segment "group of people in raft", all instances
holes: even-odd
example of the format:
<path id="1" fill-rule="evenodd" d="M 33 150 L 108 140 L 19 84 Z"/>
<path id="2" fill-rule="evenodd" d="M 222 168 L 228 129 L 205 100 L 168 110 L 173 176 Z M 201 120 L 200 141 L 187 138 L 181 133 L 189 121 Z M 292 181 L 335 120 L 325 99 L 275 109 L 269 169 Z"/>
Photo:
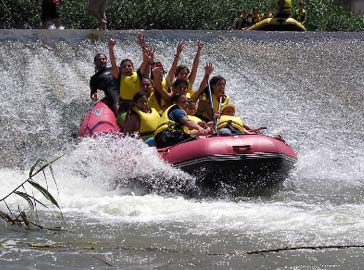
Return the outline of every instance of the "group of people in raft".
<path id="1" fill-rule="evenodd" d="M 278 0 L 277 5 L 278 3 L 278 11 L 274 16 L 269 9 L 265 9 L 264 13 L 259 14 L 259 9 L 256 7 L 252 9 L 252 12 L 249 12 L 248 9 L 243 9 L 240 15 L 233 21 L 232 29 L 238 30 L 242 29 L 246 29 L 251 26 L 259 22 L 268 18 L 287 18 L 291 17 L 299 22 L 304 25 L 306 21 L 306 12 L 304 2 L 305 1 L 301 0 L 298 3 L 297 9 L 294 10 L 293 14 L 291 13 L 292 5 L 291 0 Z"/>
<path id="2" fill-rule="evenodd" d="M 259 133 L 259 129 L 253 130 L 246 126 L 241 119 L 235 115 L 235 106 L 230 101 L 230 97 L 226 95 L 225 90 L 226 80 L 221 76 L 214 76 L 208 80 L 214 69 L 212 63 L 206 63 L 204 69 L 204 76 L 198 90 L 194 91 L 192 87 L 195 81 L 201 52 L 204 45 L 202 41 L 197 41 L 197 50 L 191 71 L 186 65 L 178 65 L 179 58 L 185 45 L 182 41 L 178 44 L 172 65 L 167 74 L 161 62 L 155 62 L 153 49 L 147 46 L 143 35 L 138 35 L 137 42 L 142 50 L 143 60 L 140 66 L 136 71 L 133 62 L 129 59 L 124 59 L 117 66 L 114 50 L 116 43 L 115 39 L 110 39 L 108 43 L 111 67 L 107 67 L 107 58 L 105 54 L 99 53 L 94 57 L 95 73 L 90 79 L 91 99 L 96 102 L 99 98 L 97 93 L 98 89 L 104 91 L 105 97 L 101 100 L 114 112 L 121 131 L 126 135 L 138 134 L 148 145 L 154 145 L 159 149 L 192 139 L 198 136 L 202 136 L 217 132 L 222 135 L 249 134 Z"/>

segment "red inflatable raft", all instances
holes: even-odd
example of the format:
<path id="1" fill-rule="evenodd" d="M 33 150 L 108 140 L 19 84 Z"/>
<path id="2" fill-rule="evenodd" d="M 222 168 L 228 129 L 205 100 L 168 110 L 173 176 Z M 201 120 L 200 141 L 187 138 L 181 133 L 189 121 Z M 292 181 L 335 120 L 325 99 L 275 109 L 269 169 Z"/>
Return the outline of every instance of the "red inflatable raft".
<path id="1" fill-rule="evenodd" d="M 79 129 L 79 137 L 95 136 L 100 133 L 108 133 L 119 132 L 120 129 L 116 121 L 116 118 L 112 110 L 104 103 L 100 101 L 90 110 L 86 114 L 83 120 Z"/>
<path id="2" fill-rule="evenodd" d="M 239 189 L 243 189 L 248 187 L 259 188 L 263 188 L 284 181 L 297 159 L 297 155 L 289 145 L 281 139 L 258 134 L 254 135 L 214 136 L 203 138 L 192 139 L 177 145 L 157 150 L 161 158 L 172 165 L 192 175 L 196 176 L 198 186 L 214 188 L 223 184 Z M 86 115 L 81 124 L 79 132 L 79 137 L 94 136 L 101 133 L 119 132 L 119 130 L 114 113 L 102 102 L 98 102 Z"/>
<path id="3" fill-rule="evenodd" d="M 284 181 L 297 159 L 296 153 L 281 139 L 273 138 L 266 135 L 255 135 L 215 136 L 202 138 L 179 144 L 171 147 L 158 150 L 163 159 L 169 163 L 197 177 L 198 185 L 212 188 L 219 186 L 223 183 L 239 189 L 250 186 L 263 188 Z"/>

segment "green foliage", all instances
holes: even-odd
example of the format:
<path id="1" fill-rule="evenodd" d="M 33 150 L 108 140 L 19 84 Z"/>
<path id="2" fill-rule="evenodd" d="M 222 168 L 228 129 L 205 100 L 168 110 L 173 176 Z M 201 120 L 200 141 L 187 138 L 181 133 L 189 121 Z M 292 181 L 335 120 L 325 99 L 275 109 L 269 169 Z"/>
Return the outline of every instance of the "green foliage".
<path id="1" fill-rule="evenodd" d="M 37 204 L 41 205 L 48 208 L 44 203 L 39 200 L 33 195 L 28 194 L 26 187 L 30 186 L 35 190 L 39 191 L 45 198 L 60 210 L 61 210 L 58 203 L 53 196 L 48 190 L 48 184 L 45 169 L 48 168 L 52 177 L 52 179 L 58 190 L 57 184 L 55 181 L 54 173 L 51 165 L 56 161 L 62 157 L 63 155 L 50 162 L 42 159 L 37 160 L 35 164 L 32 167 L 29 172 L 29 178 L 24 181 L 6 196 L 0 199 L 0 203 L 4 204 L 9 212 L 7 212 L 0 210 L 0 220 L 2 220 L 13 225 L 17 225 L 20 227 L 24 226 L 28 229 L 32 229 L 34 227 L 40 228 L 44 228 L 38 220 L 33 220 L 32 216 L 23 211 L 18 208 L 18 211 L 10 209 L 6 201 L 10 196 L 16 195 L 27 201 L 27 202 L 32 213 L 38 218 L 37 209 Z M 44 180 L 46 185 L 46 188 L 34 180 L 34 178 L 38 173 L 43 173 Z M 62 219 L 63 219 L 63 215 L 60 211 Z M 20 191 L 22 188 L 25 192 Z"/>
<path id="2" fill-rule="evenodd" d="M 141 1 L 109 0 L 107 9 L 108 29 L 229 29 L 235 19 L 244 7 L 250 9 L 257 6 L 260 10 L 269 9 L 274 13 L 276 9 L 276 1 L 268 0 L 207 0 L 203 1 L 187 0 L 149 0 Z M 363 16 L 356 16 L 345 10 L 342 6 L 343 1 L 335 0 L 306 0 L 307 22 L 307 27 L 312 30 L 331 31 L 364 31 L 364 21 Z M 0 0 L 0 28 L 41 28 L 41 0 Z M 99 21 L 86 13 L 87 0 L 63 0 L 60 5 L 61 22 L 66 28 L 81 29 L 94 29 L 98 27 Z M 298 0 L 293 0 L 292 5 L 296 7 Z"/>
<path id="3" fill-rule="evenodd" d="M 363 31 L 364 27 L 364 16 L 357 16 L 349 12 L 340 5 L 336 5 L 334 0 L 326 2 L 333 2 L 325 5 L 319 1 L 310 1 L 314 5 L 308 7 L 307 12 L 309 15 L 309 24 L 319 31 L 345 31 L 349 32 L 354 31 Z"/>
<path id="4" fill-rule="evenodd" d="M 0 20 L 2 28 L 33 28 L 38 26 L 40 21 L 40 6 L 39 1 L 35 0 L 1 0 L 0 3 Z"/>

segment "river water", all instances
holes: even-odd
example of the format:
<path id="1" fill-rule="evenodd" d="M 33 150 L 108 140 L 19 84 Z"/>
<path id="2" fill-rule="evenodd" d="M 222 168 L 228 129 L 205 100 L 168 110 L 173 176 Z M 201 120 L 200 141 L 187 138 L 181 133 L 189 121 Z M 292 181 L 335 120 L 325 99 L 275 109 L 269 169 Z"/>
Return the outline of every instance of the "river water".
<path id="1" fill-rule="evenodd" d="M 146 40 L 155 48 L 156 57 L 169 69 L 179 39 L 186 43 L 180 62 L 191 67 L 198 39 L 205 41 L 195 87 L 202 80 L 204 63 L 211 62 L 215 68 L 214 75 L 220 74 L 227 79 L 227 93 L 237 106 L 237 113 L 251 127 L 267 126 L 266 135 L 282 134 L 287 142 L 297 151 L 299 160 L 286 181 L 277 190 L 267 193 L 232 198 L 225 189 L 216 197 L 185 196 L 187 191 L 195 189 L 194 178 L 167 165 L 158 158 L 155 150 L 132 138 L 116 139 L 108 137 L 95 140 L 76 141 L 75 136 L 84 113 L 92 106 L 89 96 L 89 79 L 93 72 L 93 56 L 99 51 L 107 53 L 107 37 L 117 38 L 116 54 L 118 59 L 131 58 L 137 67 L 141 61 L 140 50 L 134 41 L 139 31 L 109 31 L 104 35 L 95 32 L 72 30 L 55 31 L 39 30 L 0 30 L 0 121 L 1 125 L 0 142 L 0 198 L 11 192 L 17 185 L 28 178 L 28 172 L 37 159 L 52 160 L 64 154 L 52 167 L 58 187 L 52 182 L 50 172 L 46 171 L 49 189 L 59 204 L 65 220 L 54 207 L 45 208 L 38 204 L 39 223 L 47 227 L 62 226 L 63 230 L 28 230 L 0 222 L 0 269 L 362 269 L 364 256 L 362 247 L 329 248 L 335 246 L 364 246 L 364 140 L 363 111 L 364 68 L 363 64 L 364 38 L 363 33 L 269 33 L 213 31 L 145 31 Z M 5 200 L 10 209 L 28 209 L 26 202 L 18 197 L 12 196 Z M 286 247 L 298 249 L 256 254 L 249 252 Z M 149 184 L 150 190 L 142 190 L 139 183 Z M 34 178 L 41 183 L 45 179 L 39 174 Z M 4 203 L 0 203 L 0 210 L 8 211 Z"/>

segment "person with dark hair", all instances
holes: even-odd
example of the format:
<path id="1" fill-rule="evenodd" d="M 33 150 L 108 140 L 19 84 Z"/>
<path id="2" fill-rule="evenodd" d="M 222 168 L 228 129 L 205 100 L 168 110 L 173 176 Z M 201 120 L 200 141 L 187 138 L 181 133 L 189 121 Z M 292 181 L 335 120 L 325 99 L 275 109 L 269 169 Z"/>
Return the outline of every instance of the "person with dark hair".
<path id="1" fill-rule="evenodd" d="M 150 79 L 145 77 L 143 78 L 142 79 L 141 86 L 141 90 L 147 93 L 148 95 L 148 106 L 149 108 L 153 108 L 161 115 L 166 107 L 167 107 L 167 103 L 157 91 L 155 91 L 154 82 Z"/>
<path id="2" fill-rule="evenodd" d="M 42 0 L 41 9 L 42 28 L 48 29 L 51 26 L 49 22 L 53 22 L 55 26 L 56 27 L 54 28 L 61 29 L 59 10 L 59 5 L 61 1 L 59 0 Z"/>
<path id="3" fill-rule="evenodd" d="M 172 105 L 165 110 L 161 117 L 160 123 L 156 130 L 154 134 L 155 142 L 157 148 L 162 148 L 174 145 L 181 142 L 193 139 L 195 135 L 207 135 L 210 131 L 210 129 L 201 127 L 199 124 L 189 119 L 185 111 L 189 103 L 189 102 L 185 95 L 176 94 L 171 97 Z M 186 132 L 186 128 L 187 130 L 191 130 L 194 132 Z"/>
<path id="4" fill-rule="evenodd" d="M 131 104 L 132 100 L 134 96 L 141 88 L 141 81 L 144 76 L 148 77 L 148 73 L 147 71 L 149 64 L 149 59 L 150 49 L 147 47 L 142 47 L 143 53 L 143 61 L 139 69 L 135 71 L 133 62 L 129 59 L 123 59 L 120 64 L 120 66 L 116 65 L 116 60 L 114 52 L 114 46 L 116 45 L 116 41 L 113 39 L 111 37 L 108 43 L 109 49 L 110 59 L 112 66 L 112 72 L 113 76 L 119 83 L 119 107 L 118 124 L 122 127 L 128 110 Z"/>
<path id="5" fill-rule="evenodd" d="M 141 91 L 145 91 L 143 92 L 147 93 L 148 97 L 149 98 L 154 91 L 153 86 L 153 84 L 150 78 L 144 77 L 143 76 L 141 83 Z"/>
<path id="6" fill-rule="evenodd" d="M 154 68 L 152 72 L 155 79 L 154 82 L 154 86 L 155 92 L 159 94 L 166 102 L 166 104 L 171 104 L 171 97 L 176 94 L 183 94 L 188 98 L 192 98 L 195 102 L 203 92 L 208 82 L 208 78 L 213 71 L 213 67 L 211 63 L 206 63 L 205 68 L 205 74 L 203 79 L 200 84 L 200 86 L 198 90 L 192 93 L 188 92 L 188 88 L 189 84 L 187 80 L 182 78 L 180 79 L 176 79 L 173 83 L 171 89 L 172 89 L 171 93 L 166 93 L 168 92 L 163 91 L 161 83 L 161 77 L 160 68 Z"/>
<path id="7" fill-rule="evenodd" d="M 207 86 L 205 89 L 205 92 L 200 97 L 199 109 L 197 115 L 204 120 L 209 121 L 213 121 L 214 117 L 215 117 L 212 113 L 212 108 L 214 113 L 214 114 L 218 113 L 219 109 L 223 106 L 230 103 L 230 97 L 225 94 L 226 80 L 222 76 L 218 75 L 211 78 L 210 80 L 210 84 L 212 99 L 213 104 L 211 106 L 210 99 L 210 92 Z"/>
<path id="8" fill-rule="evenodd" d="M 172 85 L 172 95 L 177 94 L 184 95 L 189 98 L 190 98 L 190 93 L 188 93 L 188 89 L 189 85 L 188 81 L 186 79 L 180 78 L 175 80 Z"/>
<path id="9" fill-rule="evenodd" d="M 246 26 L 247 17 L 249 13 L 248 13 L 247 9 L 243 9 L 239 17 L 237 17 L 234 21 L 232 28 L 235 30 L 240 30 L 245 28 Z"/>
<path id="10" fill-rule="evenodd" d="M 184 43 L 179 43 L 177 50 L 177 54 L 176 54 L 170 70 L 172 74 L 174 71 L 175 79 L 184 79 L 188 81 L 188 91 L 191 95 L 193 91 L 193 85 L 195 81 L 201 53 L 204 43 L 198 39 L 197 44 L 197 51 L 193 61 L 192 67 L 191 71 L 186 65 L 177 65 L 181 53 L 184 46 Z M 167 82 L 170 84 L 173 82 Z M 168 75 L 167 78 L 169 78 Z"/>
<path id="11" fill-rule="evenodd" d="M 126 118 L 123 131 L 125 134 L 129 135 L 133 133 L 138 133 L 141 139 L 146 140 L 153 137 L 155 129 L 156 129 L 159 123 L 160 117 L 159 113 L 153 108 L 148 108 L 148 94 L 144 91 L 140 91 L 135 94 L 132 101 L 131 107 L 128 112 Z"/>
<path id="12" fill-rule="evenodd" d="M 171 87 L 171 93 L 164 91 L 160 78 L 161 78 L 160 72 L 160 68 L 158 67 L 153 69 L 153 76 L 155 79 L 155 89 L 167 104 L 171 104 L 171 100 L 172 96 L 176 94 L 185 95 L 189 97 L 190 97 L 190 94 L 186 91 L 188 91 L 188 81 L 185 79 L 176 79 L 173 83 Z"/>
<path id="13" fill-rule="evenodd" d="M 253 25 L 254 23 L 254 18 L 252 14 L 253 13 L 249 13 L 247 16 L 246 24 L 245 25 L 245 29 Z"/>
<path id="14" fill-rule="evenodd" d="M 102 53 L 99 53 L 94 56 L 95 73 L 90 80 L 90 98 L 95 102 L 99 100 L 97 90 L 101 90 L 105 92 L 105 97 L 102 101 L 109 107 L 113 110 L 116 116 L 119 109 L 118 100 L 119 102 L 119 94 L 117 81 L 113 77 L 112 72 L 112 68 L 107 66 L 107 59 L 106 55 Z"/>
<path id="15" fill-rule="evenodd" d="M 199 102 L 192 99 L 188 99 L 188 104 L 185 110 L 187 114 L 188 119 L 189 119 L 197 123 L 202 127 L 204 128 L 213 127 L 213 123 L 211 122 L 209 122 L 207 123 L 197 116 L 196 115 L 198 109 L 199 103 Z M 188 131 L 184 130 L 188 133 L 190 132 Z"/>
<path id="16" fill-rule="evenodd" d="M 306 18 L 306 12 L 304 8 L 304 3 L 303 1 L 299 1 L 298 6 L 298 7 L 295 11 L 293 17 L 295 19 L 302 24 L 305 24 Z"/>
<path id="17" fill-rule="evenodd" d="M 257 23 L 261 20 L 259 12 L 259 10 L 256 6 L 255 9 L 254 7 L 252 13 L 253 21 L 253 25 Z"/>
<path id="18" fill-rule="evenodd" d="M 243 120 L 239 117 L 235 115 L 235 105 L 231 103 L 227 104 L 221 108 L 221 112 L 218 117 L 218 133 L 221 135 L 231 135 L 254 134 L 258 134 L 260 133 L 260 129 L 252 130 L 251 128 L 244 124 Z"/>
<path id="19" fill-rule="evenodd" d="M 107 21 L 106 14 L 107 0 L 88 0 L 88 4 L 87 9 L 88 14 L 93 16 L 97 18 L 100 22 L 100 30 L 106 30 Z"/>

